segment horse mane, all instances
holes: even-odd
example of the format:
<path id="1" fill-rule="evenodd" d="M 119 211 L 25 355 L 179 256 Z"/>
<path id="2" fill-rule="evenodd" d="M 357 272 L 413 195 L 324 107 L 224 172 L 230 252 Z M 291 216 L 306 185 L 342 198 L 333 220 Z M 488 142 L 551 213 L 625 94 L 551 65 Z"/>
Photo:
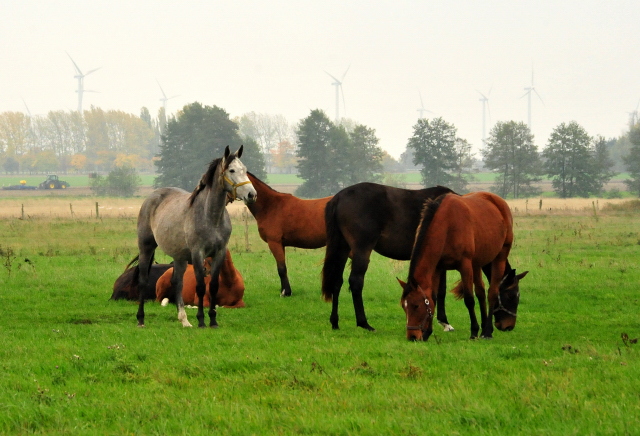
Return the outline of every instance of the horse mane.
<path id="1" fill-rule="evenodd" d="M 215 175 L 217 170 L 224 158 L 216 158 L 211 161 L 207 170 L 202 176 L 198 184 L 191 194 L 189 198 L 189 207 L 191 207 L 199 193 L 207 187 L 211 187 L 213 184 Z M 228 161 L 225 166 L 228 166 L 235 157 L 235 155 L 232 155 L 234 158 Z"/>
<path id="2" fill-rule="evenodd" d="M 417 262 L 415 254 L 418 249 L 423 246 L 427 231 L 436 213 L 445 197 L 454 192 L 447 192 L 434 199 L 428 199 L 424 202 L 421 214 L 421 219 L 416 234 L 414 245 L 412 250 L 408 281 L 409 282 L 416 286 L 414 275 Z M 409 285 L 405 287 L 402 298 L 406 297 L 410 289 Z"/>

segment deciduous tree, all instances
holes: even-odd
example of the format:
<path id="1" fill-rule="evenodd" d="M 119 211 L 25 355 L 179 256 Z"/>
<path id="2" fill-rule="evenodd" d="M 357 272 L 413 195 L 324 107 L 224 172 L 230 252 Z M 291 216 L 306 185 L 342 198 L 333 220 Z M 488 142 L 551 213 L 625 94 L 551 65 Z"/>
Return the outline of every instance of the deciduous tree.
<path id="1" fill-rule="evenodd" d="M 411 149 L 414 154 L 413 163 L 421 168 L 422 184 L 426 187 L 438 185 L 448 186 L 455 179 L 452 175 L 458 166 L 455 147 L 456 135 L 455 125 L 447 123 L 442 117 L 430 120 L 426 119 L 419 119 L 417 123 L 413 128 L 414 132 L 407 145 L 407 149 Z"/>

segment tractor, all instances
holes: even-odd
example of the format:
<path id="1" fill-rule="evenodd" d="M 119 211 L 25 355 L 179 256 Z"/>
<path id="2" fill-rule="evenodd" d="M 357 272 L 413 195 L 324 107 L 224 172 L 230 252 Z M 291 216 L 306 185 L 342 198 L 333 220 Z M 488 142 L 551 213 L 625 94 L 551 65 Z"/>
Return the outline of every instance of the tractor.
<path id="1" fill-rule="evenodd" d="M 46 180 L 38 185 L 39 189 L 65 189 L 70 186 L 68 182 L 59 180 L 58 175 L 48 175 Z"/>

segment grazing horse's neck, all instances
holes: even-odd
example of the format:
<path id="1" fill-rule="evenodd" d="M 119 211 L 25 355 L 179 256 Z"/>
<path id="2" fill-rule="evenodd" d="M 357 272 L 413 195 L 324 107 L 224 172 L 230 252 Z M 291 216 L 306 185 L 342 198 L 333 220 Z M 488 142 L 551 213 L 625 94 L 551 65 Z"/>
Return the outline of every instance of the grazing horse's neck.
<path id="1" fill-rule="evenodd" d="M 264 213 L 274 204 L 273 200 L 279 193 L 271 188 L 265 183 L 253 176 L 252 174 L 248 174 L 249 179 L 257 193 L 257 199 L 254 203 L 246 204 L 252 214 L 256 217 Z"/>

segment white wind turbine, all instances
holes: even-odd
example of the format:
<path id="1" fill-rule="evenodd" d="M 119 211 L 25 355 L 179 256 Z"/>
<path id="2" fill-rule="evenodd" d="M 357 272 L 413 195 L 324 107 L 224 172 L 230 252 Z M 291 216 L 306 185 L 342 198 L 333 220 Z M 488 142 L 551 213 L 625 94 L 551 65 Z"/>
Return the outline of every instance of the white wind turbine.
<path id="1" fill-rule="evenodd" d="M 100 69 L 101 67 L 91 70 L 83 74 L 75 62 L 71 57 L 68 52 L 66 52 L 73 64 L 75 68 L 77 73 L 74 77 L 78 80 L 78 90 L 76 91 L 78 94 L 78 111 L 81 115 L 83 112 L 82 105 L 82 101 L 84 92 L 97 92 L 90 90 L 84 90 L 84 77 Z"/>
<path id="2" fill-rule="evenodd" d="M 163 96 L 160 100 L 162 103 L 165 115 L 166 118 L 167 114 L 167 109 L 166 104 L 168 100 L 178 97 L 178 95 L 175 95 L 171 97 L 167 97 L 162 87 L 157 79 L 156 80 L 159 86 Z"/>
<path id="3" fill-rule="evenodd" d="M 341 92 L 342 96 L 343 103 L 345 110 L 346 115 L 346 105 L 344 97 L 344 93 L 342 87 L 342 83 L 347 73 L 350 68 L 350 64 L 340 80 L 335 77 L 326 71 L 324 72 L 336 81 L 331 85 L 335 86 L 336 111 L 335 123 L 338 123 L 340 119 L 339 112 L 339 98 Z"/>
<path id="4" fill-rule="evenodd" d="M 492 90 L 492 86 L 486 96 L 478 90 L 475 90 L 483 97 L 478 100 L 482 103 L 482 143 L 484 147 L 486 140 L 486 115 L 488 110 L 489 116 L 491 119 L 489 104 L 489 100 L 488 96 L 490 96 Z"/>
<path id="5" fill-rule="evenodd" d="M 530 131 L 532 127 L 531 120 L 532 95 L 532 92 L 535 93 L 543 104 L 544 106 L 544 102 L 541 97 L 535 89 L 534 85 L 533 74 L 533 68 L 532 66 L 531 86 L 529 87 L 524 88 L 526 92 L 519 98 L 522 98 L 526 96 L 528 96 L 528 124 Z"/>
<path id="6" fill-rule="evenodd" d="M 416 110 L 419 112 L 419 119 L 423 119 L 424 117 L 423 115 L 425 111 L 426 112 L 433 114 L 433 112 L 427 109 L 425 109 L 423 102 L 423 101 L 420 90 L 419 89 L 419 93 L 421 106 L 419 109 Z"/>

